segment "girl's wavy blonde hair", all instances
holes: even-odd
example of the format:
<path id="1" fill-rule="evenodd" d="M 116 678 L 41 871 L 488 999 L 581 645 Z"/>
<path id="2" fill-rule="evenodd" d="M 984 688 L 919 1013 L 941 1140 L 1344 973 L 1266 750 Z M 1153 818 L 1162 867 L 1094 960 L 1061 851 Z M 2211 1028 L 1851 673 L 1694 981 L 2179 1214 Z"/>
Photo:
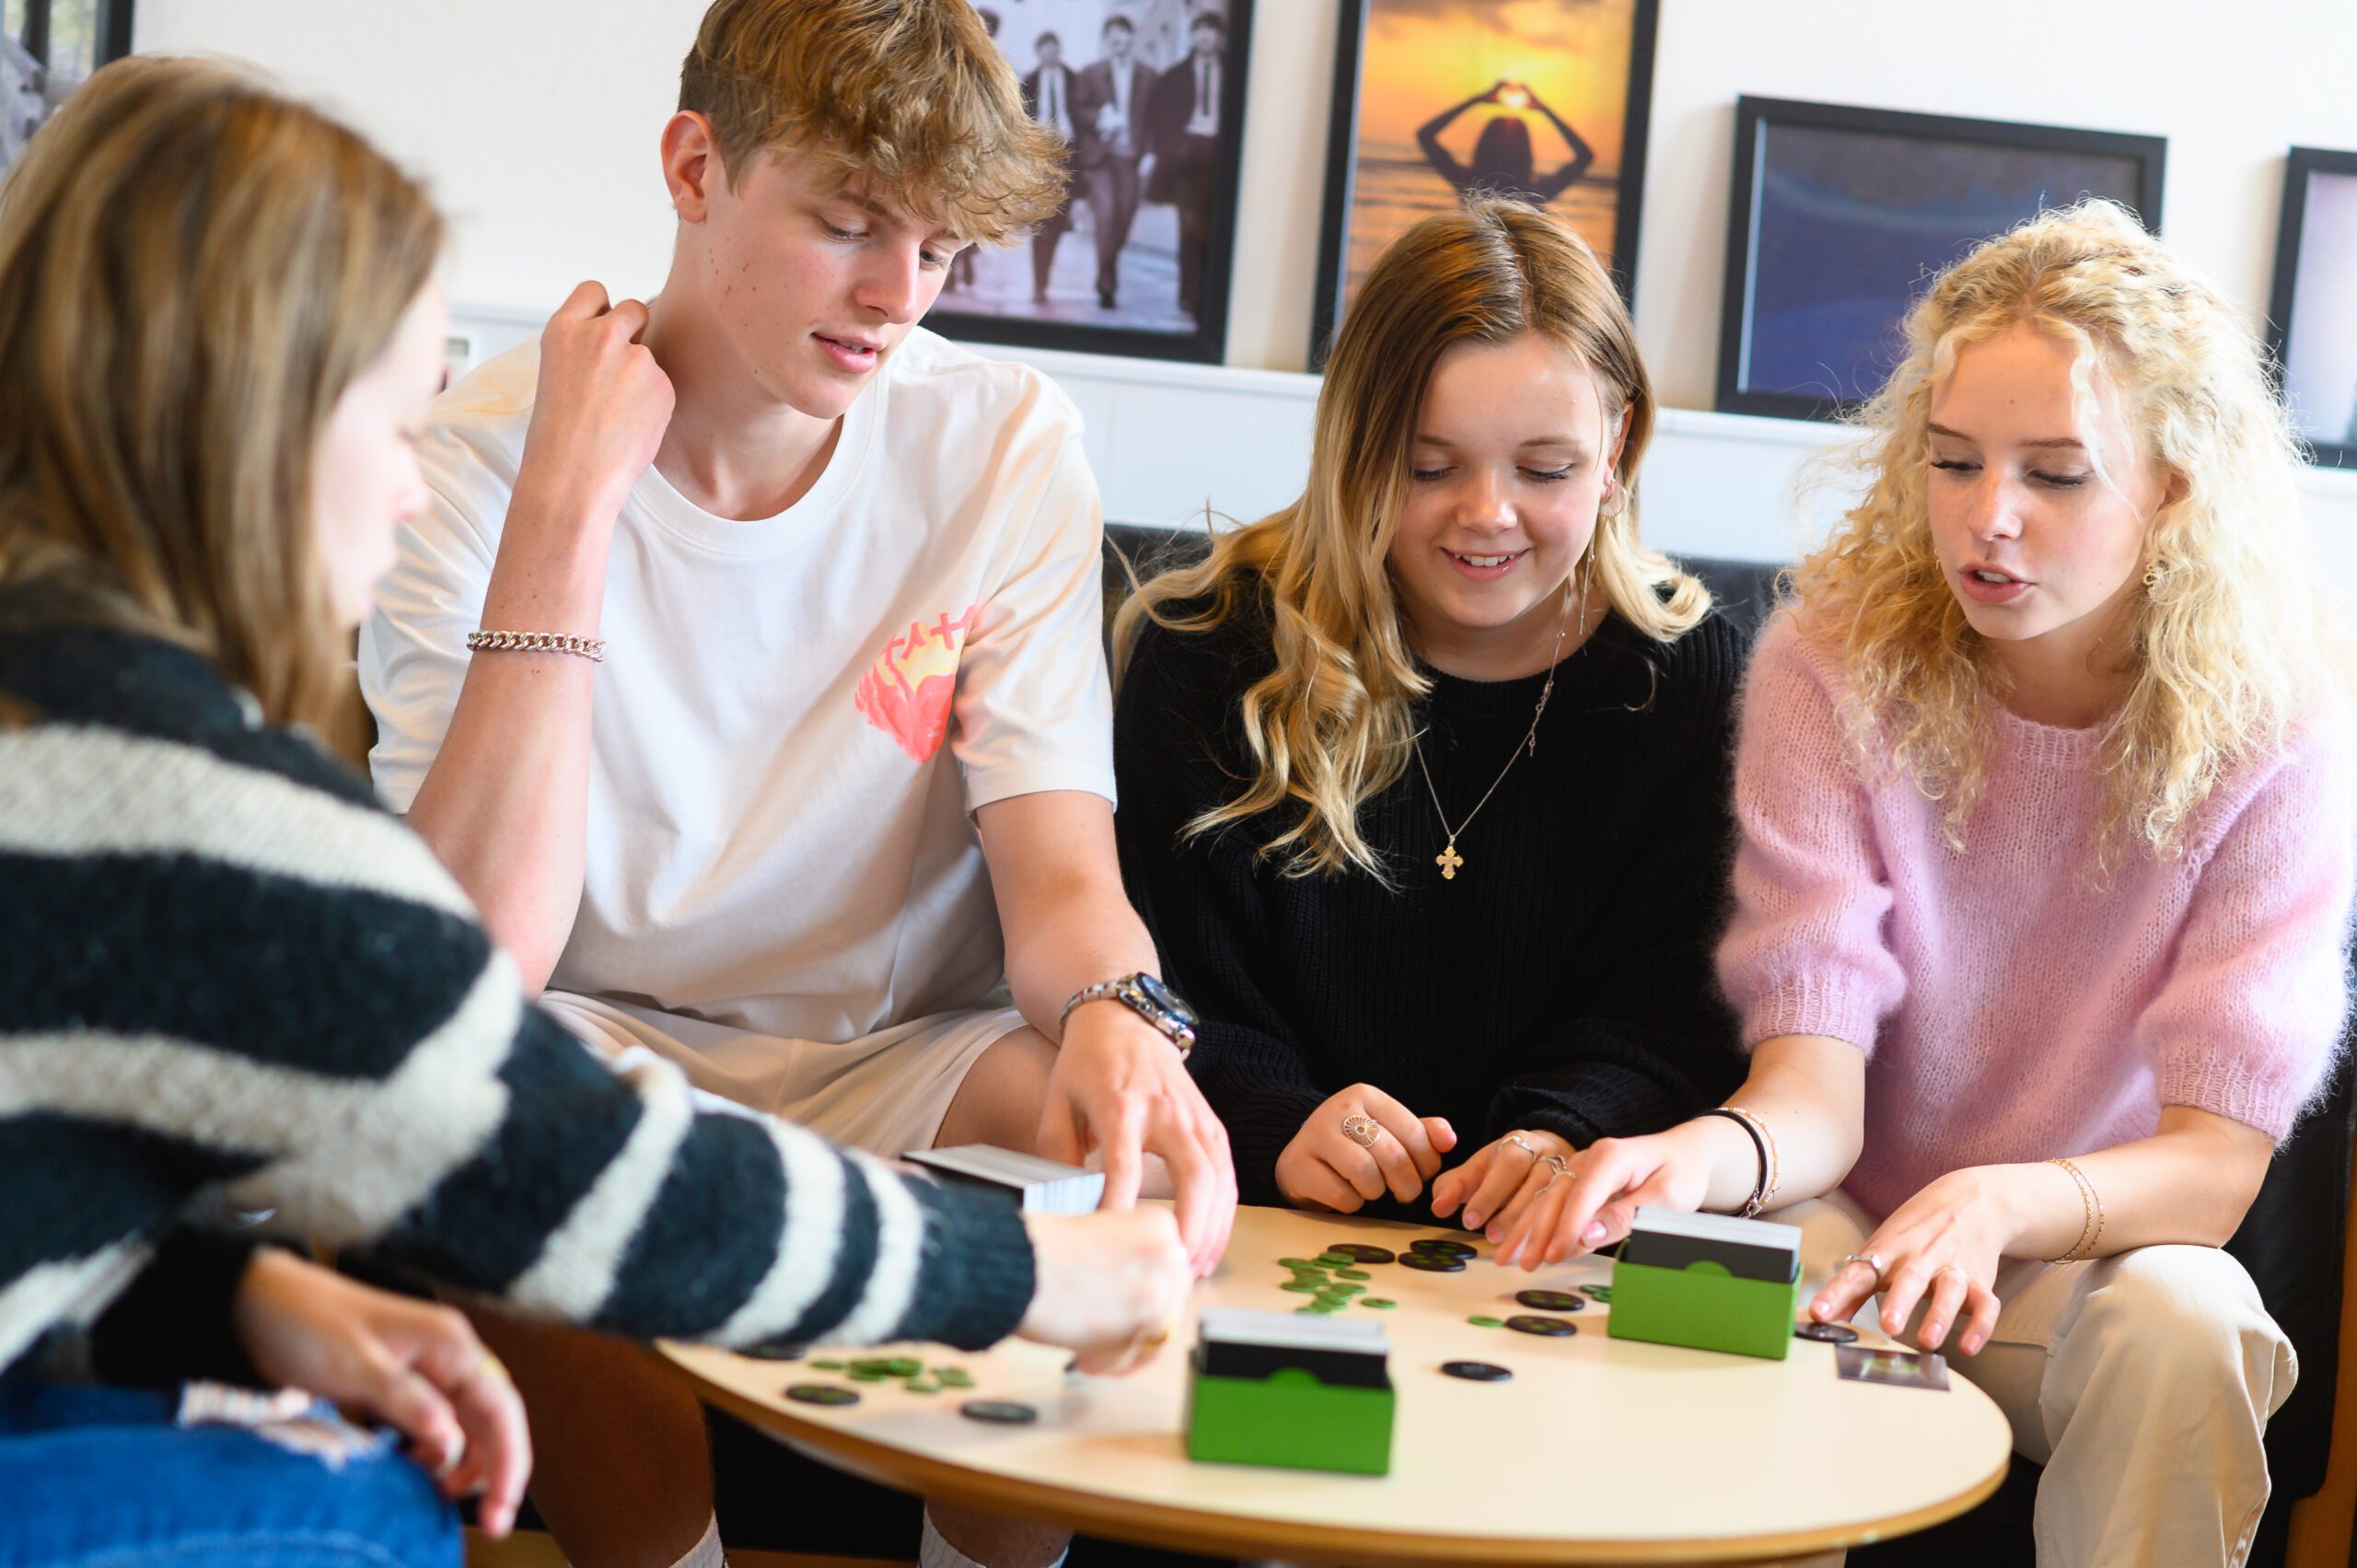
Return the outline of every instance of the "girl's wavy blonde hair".
<path id="1" fill-rule="evenodd" d="M 350 682 L 349 644 L 337 628 L 313 527 L 311 482 L 319 438 L 344 390 L 382 353 L 437 263 L 444 225 L 424 189 L 354 132 L 226 64 L 136 55 L 97 71 L 39 133 L 0 188 L 0 587 L 51 580 L 91 602 L 102 619 L 198 648 L 277 721 L 327 726 Z"/>
<path id="2" fill-rule="evenodd" d="M 1240 718 L 1257 769 L 1237 798 L 1202 813 L 1185 830 L 1198 836 L 1298 801 L 1300 818 L 1261 847 L 1293 877 L 1356 868 L 1385 879 L 1383 858 L 1358 830 L 1360 807 L 1403 775 L 1416 727 L 1411 705 L 1430 689 L 1407 639 L 1386 559 L 1407 501 L 1415 424 L 1436 363 L 1457 344 L 1499 344 L 1533 332 L 1566 347 L 1594 372 L 1608 425 L 1628 415 L 1612 493 L 1600 514 L 1586 568 L 1609 607 L 1656 641 L 1674 640 L 1709 613 L 1708 591 L 1638 540 L 1637 473 L 1654 425 L 1655 402 L 1625 303 L 1591 250 L 1561 221 L 1512 200 L 1481 200 L 1422 220 L 1397 238 L 1375 262 L 1334 341 L 1318 401 L 1308 484 L 1299 500 L 1266 518 L 1216 537 L 1203 564 L 1157 576 L 1132 598 L 1116 621 L 1117 675 L 1146 620 L 1177 632 L 1205 632 L 1261 603 L 1273 622 L 1274 668 L 1243 693 Z M 1192 613 L 1173 608 L 1198 598 L 1210 602 Z"/>
<path id="3" fill-rule="evenodd" d="M 1866 483 L 1863 499 L 1791 578 L 1804 630 L 1837 651 L 1851 687 L 1850 720 L 1862 767 L 1910 777 L 1927 797 L 1945 803 L 1944 835 L 1957 850 L 1986 784 L 1987 705 L 2003 695 L 2004 680 L 1946 581 L 1932 539 L 1926 494 L 1932 406 L 1961 348 L 2026 321 L 2077 350 L 2073 379 L 2081 407 L 2093 417 L 2109 389 L 2140 447 L 2172 475 L 2171 494 L 2146 531 L 2142 579 L 2119 655 L 2133 678 L 2126 700 L 2106 723 L 2098 763 L 2107 794 L 2092 868 L 2115 869 L 2136 846 L 2164 859 L 2180 853 L 2189 819 L 2230 770 L 2279 746 L 2320 677 L 2340 665 L 2338 640 L 2310 588 L 2295 479 L 2303 459 L 2253 334 L 2218 292 L 2115 203 L 2093 201 L 2043 215 L 1981 246 L 1941 273 L 1905 319 L 1905 359 L 1857 420 L 1865 435 L 1849 458 Z"/>

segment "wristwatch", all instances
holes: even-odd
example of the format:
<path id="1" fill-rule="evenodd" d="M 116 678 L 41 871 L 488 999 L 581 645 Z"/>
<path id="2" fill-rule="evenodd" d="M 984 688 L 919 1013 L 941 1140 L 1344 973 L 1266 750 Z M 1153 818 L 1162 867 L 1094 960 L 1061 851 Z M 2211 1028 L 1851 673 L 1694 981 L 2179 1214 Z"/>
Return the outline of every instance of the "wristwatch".
<path id="1" fill-rule="evenodd" d="M 1129 1007 L 1173 1042 L 1183 1063 L 1196 1041 L 1198 1018 L 1191 1009 L 1158 977 L 1140 970 L 1091 985 L 1075 993 L 1065 1004 L 1059 1023 L 1060 1035 L 1073 1010 L 1084 1004 L 1099 1000 L 1113 1000 Z"/>

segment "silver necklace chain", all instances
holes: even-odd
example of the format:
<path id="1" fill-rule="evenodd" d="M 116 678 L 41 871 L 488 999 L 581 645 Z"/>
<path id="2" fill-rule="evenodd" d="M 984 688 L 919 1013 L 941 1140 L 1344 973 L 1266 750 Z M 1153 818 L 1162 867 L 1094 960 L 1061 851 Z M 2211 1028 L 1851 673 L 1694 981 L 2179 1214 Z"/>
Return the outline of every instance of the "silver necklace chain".
<path id="1" fill-rule="evenodd" d="M 1446 815 L 1421 749 L 1421 735 L 1411 741 L 1411 748 L 1435 813 L 1446 835 L 1446 848 L 1434 860 L 1440 866 L 1444 879 L 1453 880 L 1466 861 L 1456 850 L 1457 838 L 1470 825 L 1526 752 L 1535 757 L 1537 732 L 1552 691 L 1572 619 L 1571 579 L 1567 576 L 1564 586 L 1564 612 L 1548 670 L 1526 738 L 1514 749 L 1505 765 L 1460 825 L 1452 826 Z M 1579 618 L 1584 625 L 1587 602 L 1588 573 L 1583 570 L 1579 600 Z"/>

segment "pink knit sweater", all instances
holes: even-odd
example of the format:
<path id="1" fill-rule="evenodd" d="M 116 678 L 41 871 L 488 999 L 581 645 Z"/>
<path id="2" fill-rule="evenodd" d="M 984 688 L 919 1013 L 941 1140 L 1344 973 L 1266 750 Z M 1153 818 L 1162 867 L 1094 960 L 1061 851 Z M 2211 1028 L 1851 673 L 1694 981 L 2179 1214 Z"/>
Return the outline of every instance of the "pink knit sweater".
<path id="1" fill-rule="evenodd" d="M 1905 777 L 1863 784 L 1842 726 L 1843 680 L 1831 652 L 1805 637 L 1788 611 L 1764 632 L 1747 681 L 1735 794 L 1743 837 L 1735 869 L 1736 914 L 1718 955 L 1720 976 L 1751 1044 L 1791 1033 L 1842 1038 L 1868 1052 L 1864 1152 L 1844 1186 L 1874 1213 L 1887 1214 L 1933 1178 L 1960 1167 L 2086 1153 L 2153 1134 L 2161 1105 L 2191 1105 L 2283 1137 L 2321 1080 L 2338 1042 L 2347 1001 L 2343 957 L 2357 866 L 2357 758 L 2347 716 L 2337 708 L 2304 725 L 2282 754 L 2226 779 L 2197 815 L 2180 859 L 2135 856 L 2096 892 L 2082 877 L 2101 806 L 2096 729 L 2064 730 L 1999 714 L 1985 793 L 1957 853 L 1941 840 L 1941 808 Z"/>

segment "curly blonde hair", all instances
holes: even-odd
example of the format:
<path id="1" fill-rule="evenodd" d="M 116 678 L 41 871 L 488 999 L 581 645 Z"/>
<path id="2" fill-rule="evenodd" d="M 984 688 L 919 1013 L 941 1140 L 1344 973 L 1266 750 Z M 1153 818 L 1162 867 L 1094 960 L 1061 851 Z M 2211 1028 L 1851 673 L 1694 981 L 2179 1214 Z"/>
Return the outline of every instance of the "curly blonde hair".
<path id="1" fill-rule="evenodd" d="M 2122 655 L 2131 689 L 2105 726 L 2097 764 L 2107 790 L 2092 868 L 2100 876 L 2138 848 L 2165 859 L 2180 853 L 2189 819 L 2231 769 L 2279 747 L 2320 679 L 2341 667 L 2338 638 L 2310 589 L 2295 479 L 2302 459 L 2254 334 L 2218 292 L 2119 205 L 2096 200 L 2043 215 L 1980 247 L 1940 274 L 1905 319 L 1906 357 L 1858 419 L 1864 436 L 1848 458 L 1865 482 L 1863 499 L 1791 576 L 1804 631 L 1837 651 L 1850 686 L 1851 720 L 1862 766 L 1896 771 L 1945 807 L 1944 835 L 1958 850 L 1986 784 L 1987 705 L 2004 695 L 2004 679 L 1946 582 L 1931 534 L 1926 490 L 1932 405 L 1962 347 L 2026 322 L 2077 350 L 2074 385 L 2085 408 L 2107 387 L 2141 446 L 2172 475 L 2171 495 L 2149 526 Z"/>
<path id="2" fill-rule="evenodd" d="M 1601 510 L 1585 567 L 1608 605 L 1652 638 L 1667 643 L 1700 622 L 1712 608 L 1706 588 L 1638 540 L 1637 472 L 1654 426 L 1655 402 L 1627 308 L 1605 270 L 1577 235 L 1559 220 L 1511 200 L 1480 200 L 1422 220 L 1394 240 L 1372 267 L 1334 342 L 1317 405 L 1308 483 L 1300 499 L 1267 518 L 1218 536 L 1204 563 L 1155 577 L 1130 599 L 1116 621 L 1117 676 L 1146 620 L 1177 632 L 1207 632 L 1260 601 L 1273 621 L 1274 668 L 1243 693 L 1240 719 L 1257 770 L 1236 798 L 1202 813 L 1185 830 L 1195 837 L 1298 801 L 1301 817 L 1260 849 L 1293 877 L 1355 868 L 1387 881 L 1383 858 L 1358 830 L 1360 807 L 1403 775 L 1416 729 L 1411 705 L 1430 689 L 1407 640 L 1387 559 L 1409 492 L 1415 424 L 1435 365 L 1458 343 L 1499 344 L 1533 332 L 1563 345 L 1595 374 L 1608 426 L 1628 415 L 1611 495 Z M 1171 608 L 1202 598 L 1210 603 L 1192 614 Z"/>

